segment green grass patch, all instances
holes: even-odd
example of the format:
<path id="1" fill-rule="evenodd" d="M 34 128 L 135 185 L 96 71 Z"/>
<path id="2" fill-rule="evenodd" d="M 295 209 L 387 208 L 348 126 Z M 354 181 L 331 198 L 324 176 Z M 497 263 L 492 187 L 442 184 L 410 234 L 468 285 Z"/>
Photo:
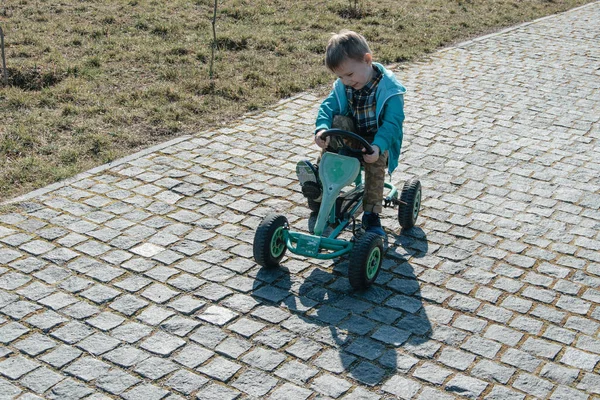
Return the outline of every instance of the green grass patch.
<path id="1" fill-rule="evenodd" d="M 219 0 L 217 18 L 217 47 L 214 81 L 208 80 L 212 38 L 213 0 L 130 0 L 82 1 L 20 0 L 3 4 L 0 20 L 5 33 L 9 85 L 0 87 L 0 107 L 2 114 L 0 129 L 0 200 L 7 199 L 179 135 L 196 133 L 250 111 L 260 110 L 283 98 L 310 88 L 328 88 L 334 77 L 323 67 L 323 53 L 330 34 L 346 27 L 363 33 L 370 42 L 376 60 L 385 64 L 408 62 L 449 44 L 584 4 L 591 0 L 358 0 L 305 1 L 273 0 Z"/>

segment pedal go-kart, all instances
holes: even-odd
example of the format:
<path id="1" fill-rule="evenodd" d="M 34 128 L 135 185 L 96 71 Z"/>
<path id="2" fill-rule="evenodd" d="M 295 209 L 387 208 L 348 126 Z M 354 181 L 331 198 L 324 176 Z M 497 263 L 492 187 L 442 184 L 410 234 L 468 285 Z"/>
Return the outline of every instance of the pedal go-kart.
<path id="1" fill-rule="evenodd" d="M 287 250 L 298 255 L 326 260 L 337 258 L 350 253 L 348 272 L 349 283 L 354 290 L 363 290 L 369 287 L 377 278 L 384 254 L 382 237 L 372 232 L 367 232 L 357 227 L 355 216 L 361 212 L 364 187 L 361 170 L 362 151 L 353 149 L 344 143 L 344 139 L 358 141 L 369 155 L 374 151 L 367 141 L 354 133 L 336 129 L 330 129 L 322 134 L 323 139 L 329 136 L 341 146 L 337 153 L 329 151 L 324 152 L 319 165 L 317 182 L 305 182 L 302 188 L 305 195 L 309 197 L 309 207 L 314 211 L 318 211 L 314 228 L 310 234 L 291 230 L 287 219 L 284 215 L 276 214 L 267 215 L 259 225 L 254 236 L 253 251 L 255 261 L 260 265 L 267 268 L 277 268 Z M 420 210 L 421 198 L 421 185 L 419 180 L 412 179 L 405 182 L 400 195 L 396 187 L 390 183 L 384 183 L 388 195 L 382 200 L 385 207 L 398 206 L 398 219 L 402 228 L 407 229 L 414 226 Z M 351 224 L 351 240 L 344 240 L 337 237 Z M 301 162 L 297 166 L 298 176 L 304 173 Z M 351 185 L 350 189 L 342 193 L 343 188 Z M 321 196 L 320 204 L 314 200 Z"/>

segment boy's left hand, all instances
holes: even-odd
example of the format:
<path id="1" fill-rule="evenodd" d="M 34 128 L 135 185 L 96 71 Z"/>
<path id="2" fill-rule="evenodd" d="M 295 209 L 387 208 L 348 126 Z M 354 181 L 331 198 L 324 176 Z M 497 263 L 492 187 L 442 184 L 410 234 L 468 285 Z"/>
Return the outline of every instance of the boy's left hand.
<path id="1" fill-rule="evenodd" d="M 380 153 L 380 150 L 378 146 L 374 145 L 372 147 L 374 152 L 370 155 L 366 154 L 366 150 L 364 147 L 362 150 L 364 154 L 363 155 L 363 160 L 367 163 L 373 163 L 377 161 L 379 157 Z"/>

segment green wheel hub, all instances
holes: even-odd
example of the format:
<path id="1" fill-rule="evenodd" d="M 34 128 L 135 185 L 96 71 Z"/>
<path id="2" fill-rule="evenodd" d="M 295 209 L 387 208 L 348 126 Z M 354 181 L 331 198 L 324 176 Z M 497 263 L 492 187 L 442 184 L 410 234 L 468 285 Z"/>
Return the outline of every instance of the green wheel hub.
<path id="1" fill-rule="evenodd" d="M 413 220 L 416 220 L 418 216 L 420 210 L 421 198 L 421 190 L 420 187 L 416 194 L 413 209 Z"/>
<path id="2" fill-rule="evenodd" d="M 367 262 L 367 266 L 366 271 L 367 279 L 371 280 L 376 274 L 379 268 L 381 260 L 381 252 L 379 248 L 375 247 L 370 254 Z"/>
<path id="3" fill-rule="evenodd" d="M 270 247 L 271 254 L 273 258 L 278 258 L 285 250 L 286 246 L 283 233 L 284 229 L 283 227 L 279 227 L 274 233 L 271 240 Z"/>

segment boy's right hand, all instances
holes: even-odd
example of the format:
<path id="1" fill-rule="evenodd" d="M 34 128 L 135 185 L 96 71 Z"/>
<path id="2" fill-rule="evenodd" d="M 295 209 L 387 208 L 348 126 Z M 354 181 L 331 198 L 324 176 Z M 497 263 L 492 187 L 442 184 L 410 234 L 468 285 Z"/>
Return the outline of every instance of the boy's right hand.
<path id="1" fill-rule="evenodd" d="M 327 130 L 325 130 L 324 129 L 319 131 L 315 134 L 315 142 L 320 148 L 325 149 L 326 149 L 329 144 L 330 140 L 330 138 L 329 136 L 325 138 L 325 140 L 324 141 L 321 137 L 321 134 Z"/>

